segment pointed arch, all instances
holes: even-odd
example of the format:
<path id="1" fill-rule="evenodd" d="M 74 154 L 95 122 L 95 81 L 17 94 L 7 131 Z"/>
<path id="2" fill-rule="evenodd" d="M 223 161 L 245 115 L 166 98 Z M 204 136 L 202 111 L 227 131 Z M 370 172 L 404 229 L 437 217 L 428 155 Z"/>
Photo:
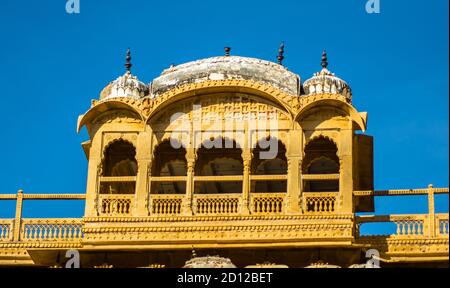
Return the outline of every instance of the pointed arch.
<path id="1" fill-rule="evenodd" d="M 351 105 L 347 103 L 337 99 L 328 98 L 330 99 L 321 99 L 313 101 L 307 104 L 301 108 L 299 112 L 295 116 L 295 120 L 300 122 L 303 117 L 313 108 L 321 106 L 330 106 L 335 107 L 341 110 L 347 114 L 357 126 L 357 128 L 365 132 L 367 127 L 366 118 L 366 113 L 360 113 Z"/>
<path id="2" fill-rule="evenodd" d="M 129 111 L 136 115 L 143 123 L 145 121 L 139 109 L 135 107 L 132 104 L 119 99 L 109 99 L 106 101 L 102 101 L 97 104 L 89 109 L 85 114 L 79 116 L 77 123 L 77 133 L 79 133 L 82 127 L 91 123 L 100 115 L 109 111 L 113 111 L 119 109 L 121 109 Z M 92 139 L 91 132 L 88 126 L 88 131 Z"/>

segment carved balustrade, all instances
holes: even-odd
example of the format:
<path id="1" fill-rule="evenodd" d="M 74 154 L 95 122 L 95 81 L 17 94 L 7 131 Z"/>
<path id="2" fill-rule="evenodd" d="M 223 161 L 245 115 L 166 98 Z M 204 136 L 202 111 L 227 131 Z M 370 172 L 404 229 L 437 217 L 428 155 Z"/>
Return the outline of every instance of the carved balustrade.
<path id="1" fill-rule="evenodd" d="M 287 193 L 251 193 L 251 199 L 250 203 L 251 207 L 250 211 L 254 214 L 280 214 L 284 212 L 284 200 Z"/>
<path id="2" fill-rule="evenodd" d="M 82 232 L 83 225 L 81 219 L 63 219 L 23 219 L 21 229 L 21 241 L 28 242 L 57 241 L 75 241 L 81 239 L 83 236 L 83 230 Z"/>
<path id="3" fill-rule="evenodd" d="M 359 236 L 360 227 L 366 223 L 388 223 L 390 222 L 395 224 L 395 231 L 393 234 L 389 234 L 390 237 L 395 238 L 428 237 L 429 235 L 428 214 L 415 214 L 411 215 L 407 215 L 376 215 L 360 216 L 356 217 L 357 231 L 357 236 Z"/>
<path id="4" fill-rule="evenodd" d="M 424 229 L 426 229 L 425 222 L 427 215 L 416 215 L 408 216 L 410 215 L 405 216 L 392 216 L 391 219 L 396 225 L 396 231 L 393 236 L 399 237 L 424 236 Z"/>
<path id="5" fill-rule="evenodd" d="M 99 194 L 99 214 L 103 216 L 119 216 L 130 215 L 132 214 L 134 195 L 132 194 Z"/>
<path id="6" fill-rule="evenodd" d="M 194 205 L 193 209 L 195 214 L 200 215 L 227 215 L 238 214 L 240 209 L 241 201 L 241 194 L 200 194 L 194 195 L 193 203 Z"/>
<path id="7" fill-rule="evenodd" d="M 16 200 L 16 219 L 0 219 L 0 243 L 23 241 L 27 242 L 46 241 L 58 241 L 65 242 L 83 237 L 83 229 L 82 219 L 21 219 L 22 200 L 85 200 L 85 194 L 0 194 L 0 200 Z M 390 239 L 431 238 L 448 238 L 449 233 L 448 220 L 448 213 L 434 213 L 434 208 L 427 214 L 397 215 L 379 215 L 355 216 L 355 237 L 366 238 L 359 233 L 360 227 L 369 223 L 391 223 L 393 230 L 385 235 L 379 235 Z M 192 194 L 192 210 L 194 214 L 199 216 L 208 215 L 239 215 L 243 213 L 242 193 L 232 194 Z M 338 212 L 339 192 L 303 192 L 302 197 L 302 203 L 303 213 L 317 215 L 321 217 Z M 97 199 L 99 216 L 132 216 L 136 199 L 134 194 L 99 194 Z M 285 209 L 287 193 L 249 193 L 249 209 L 251 214 L 258 215 L 278 215 L 286 213 Z M 149 199 L 149 214 L 159 216 L 183 215 L 183 205 L 186 200 L 186 194 L 150 194 Z M 429 188 L 427 189 L 416 189 L 373 191 L 354 191 L 355 196 L 372 194 L 378 196 L 416 195 L 448 193 L 448 188 Z M 20 223 L 16 228 L 15 223 Z"/>
<path id="8" fill-rule="evenodd" d="M 13 221 L 15 220 L 0 220 L 0 242 L 3 241 L 9 241 L 12 239 L 13 231 Z"/>
<path id="9" fill-rule="evenodd" d="M 303 192 L 303 210 L 305 214 L 320 214 L 333 213 L 337 210 L 337 206 L 338 192 Z"/>
<path id="10" fill-rule="evenodd" d="M 449 214 L 436 214 L 436 231 L 438 235 L 439 236 L 449 237 Z"/>
<path id="11" fill-rule="evenodd" d="M 184 194 L 152 194 L 150 197 L 150 214 L 153 215 L 165 216 L 166 215 L 174 215 L 182 213 L 182 203 Z"/>

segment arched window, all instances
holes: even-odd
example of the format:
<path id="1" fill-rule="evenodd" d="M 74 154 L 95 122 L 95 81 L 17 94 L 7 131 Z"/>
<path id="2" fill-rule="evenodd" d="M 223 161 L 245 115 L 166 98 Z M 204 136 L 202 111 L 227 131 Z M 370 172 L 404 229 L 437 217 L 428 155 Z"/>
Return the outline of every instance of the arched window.
<path id="1" fill-rule="evenodd" d="M 123 181 L 112 181 L 108 180 L 108 177 L 114 177 L 119 180 L 120 180 L 120 177 L 132 177 L 137 175 L 137 162 L 135 157 L 136 153 L 135 147 L 129 142 L 122 140 L 118 140 L 109 145 L 104 151 L 103 170 L 102 174 L 106 179 L 100 184 L 100 194 L 134 194 L 135 190 L 135 180 L 131 179 L 132 178 Z"/>
<path id="2" fill-rule="evenodd" d="M 202 146 L 197 152 L 197 159 L 195 167 L 195 175 L 202 179 L 201 176 L 216 176 L 212 179 L 210 178 L 205 180 L 206 177 L 201 180 L 195 182 L 195 194 L 217 194 L 242 193 L 242 180 L 230 181 L 220 181 L 222 176 L 239 176 L 243 175 L 243 169 L 242 150 L 238 148 L 236 142 L 219 137 L 215 139 L 211 139 L 211 143 L 216 143 L 213 147 L 209 148 L 210 144 L 206 146 L 204 142 Z"/>
<path id="3" fill-rule="evenodd" d="M 335 143 L 329 139 L 321 136 L 310 141 L 305 148 L 305 157 L 303 163 L 303 174 L 311 175 L 318 174 L 322 175 L 327 174 L 338 175 L 340 170 L 339 163 L 339 159 L 337 155 L 337 147 Z M 339 191 L 339 179 L 328 179 L 326 180 L 308 180 L 304 182 L 304 191 L 315 192 L 332 192 Z"/>
<path id="4" fill-rule="evenodd" d="M 154 152 L 154 158 L 152 162 L 152 179 L 157 180 L 157 177 L 172 177 L 186 176 L 187 172 L 186 149 L 177 143 L 166 140 L 157 146 Z M 173 181 L 152 181 L 151 188 L 151 194 L 184 194 L 186 190 L 186 180 L 180 181 L 173 177 Z"/>
<path id="5" fill-rule="evenodd" d="M 287 168 L 286 149 L 284 144 L 281 141 L 277 140 L 276 152 L 276 156 L 271 159 L 263 159 L 261 152 L 268 151 L 269 148 L 265 149 L 261 149 L 259 143 L 254 150 L 253 148 L 252 166 L 251 173 L 253 175 L 268 175 L 268 180 L 262 180 L 252 181 L 251 190 L 252 192 L 267 193 L 275 192 L 282 193 L 287 191 L 287 180 L 271 180 L 269 175 L 287 175 Z"/>

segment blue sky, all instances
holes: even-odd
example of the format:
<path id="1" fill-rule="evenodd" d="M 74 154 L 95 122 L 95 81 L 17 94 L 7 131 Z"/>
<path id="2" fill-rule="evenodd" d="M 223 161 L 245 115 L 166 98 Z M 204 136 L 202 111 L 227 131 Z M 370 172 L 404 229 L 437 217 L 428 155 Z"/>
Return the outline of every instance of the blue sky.
<path id="1" fill-rule="evenodd" d="M 0 79 L 3 119 L 1 149 L 5 165 L 0 174 L 0 193 L 15 193 L 20 187 L 29 193 L 85 193 L 87 163 L 80 142 L 87 140 L 87 132 L 75 133 L 78 114 L 83 114 L 105 85 L 123 73 L 124 55 L 127 47 L 131 47 L 133 55 L 133 73 L 148 83 L 172 63 L 178 64 L 196 59 L 222 55 L 224 46 L 231 46 L 233 55 L 249 56 L 275 61 L 280 40 L 286 43 L 285 66 L 302 77 L 303 81 L 319 70 L 321 53 L 324 48 L 328 50 L 329 69 L 348 82 L 353 90 L 353 102 L 358 111 L 369 111 L 368 134 L 375 136 L 375 189 L 424 188 L 430 183 L 440 187 L 448 187 L 449 157 L 449 115 L 448 0 L 425 1 L 397 0 L 381 0 L 381 14 L 366 14 L 365 0 L 253 1 L 215 1 L 81 0 L 81 14 L 66 14 L 65 1 L 41 0 L 37 1 L 3 1 L 0 7 L 0 64 Z M 25 216 L 82 216 L 83 203 L 60 206 L 43 202 L 25 204 Z M 426 212 L 426 200 L 409 197 L 403 201 L 392 198 L 377 199 L 378 214 Z M 438 211 L 448 211 L 448 197 L 438 197 Z M 6 210 L 15 205 L 0 203 L 0 217 L 14 215 Z"/>

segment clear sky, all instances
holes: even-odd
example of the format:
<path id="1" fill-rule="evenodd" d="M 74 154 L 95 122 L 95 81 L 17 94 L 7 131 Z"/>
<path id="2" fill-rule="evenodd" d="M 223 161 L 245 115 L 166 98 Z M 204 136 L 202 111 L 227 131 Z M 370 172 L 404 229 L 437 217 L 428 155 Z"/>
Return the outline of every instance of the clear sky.
<path id="1" fill-rule="evenodd" d="M 2 140 L 0 144 L 4 164 L 0 174 L 0 193 L 15 193 L 20 187 L 29 193 L 85 193 L 87 162 L 79 143 L 88 139 L 86 131 L 76 134 L 77 117 L 89 108 L 91 99 L 97 98 L 102 88 L 124 72 L 124 53 L 131 46 L 133 55 L 133 71 L 143 82 L 149 82 L 170 65 L 223 54 L 223 46 L 232 46 L 232 54 L 275 61 L 280 40 L 286 43 L 284 64 L 292 71 L 299 74 L 303 81 L 319 70 L 321 53 L 324 48 L 328 50 L 329 69 L 348 82 L 353 90 L 353 103 L 358 110 L 369 112 L 368 134 L 375 136 L 375 189 L 424 188 L 431 182 L 437 187 L 448 187 L 449 150 L 449 75 L 448 0 L 380 0 L 380 14 L 367 14 L 365 8 L 366 0 L 251 1 L 237 0 L 214 1 L 80 0 L 80 14 L 66 14 L 66 0 L 41 0 L 37 1 L 3 1 L 0 5 L 0 64 L 0 81 L 2 105 Z M 38 202 L 25 205 L 25 216 L 82 216 L 84 205 L 61 205 Z M 426 200 L 408 197 L 405 201 L 377 198 L 376 207 L 381 214 L 427 212 Z M 448 197 L 438 197 L 438 211 L 448 211 Z M 2 203 L 0 207 L 0 218 L 13 215 L 4 208 L 14 206 Z"/>

